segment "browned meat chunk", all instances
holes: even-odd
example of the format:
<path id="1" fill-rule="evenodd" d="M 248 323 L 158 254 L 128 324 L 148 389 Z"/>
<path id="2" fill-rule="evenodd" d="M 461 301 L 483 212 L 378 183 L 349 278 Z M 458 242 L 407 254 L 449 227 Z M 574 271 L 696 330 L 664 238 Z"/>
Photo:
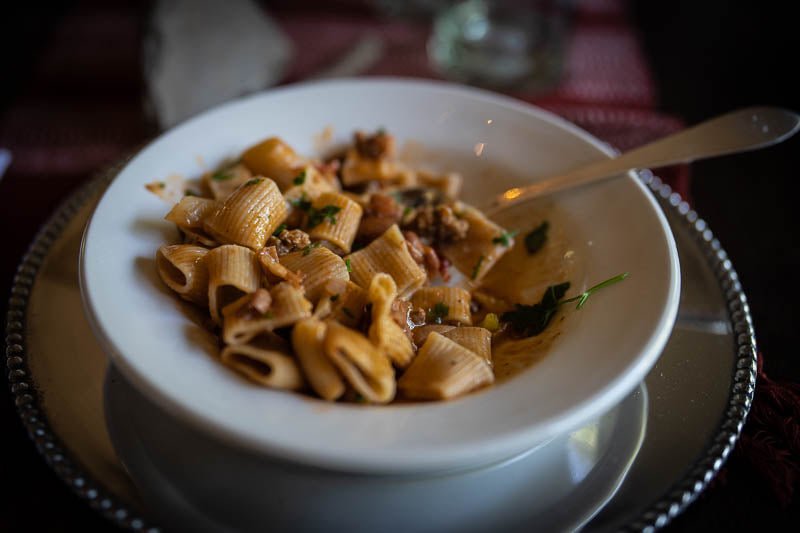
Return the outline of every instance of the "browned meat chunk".
<path id="1" fill-rule="evenodd" d="M 288 230 L 283 229 L 278 236 L 272 236 L 267 240 L 266 247 L 275 246 L 279 255 L 284 255 L 294 251 L 301 250 L 312 244 L 309 235 L 300 229 Z"/>
<path id="2" fill-rule="evenodd" d="M 392 157 L 394 154 L 394 138 L 383 131 L 379 131 L 373 135 L 368 135 L 362 132 L 356 132 L 354 136 L 354 146 L 361 157 L 374 160 L 386 157 Z"/>
<path id="3" fill-rule="evenodd" d="M 436 205 L 426 204 L 417 208 L 406 217 L 404 217 L 403 224 L 404 228 L 414 231 L 417 235 L 434 243 L 439 244 L 461 240 L 465 238 L 469 229 L 468 221 L 457 217 L 450 205 Z"/>
<path id="4" fill-rule="evenodd" d="M 401 217 L 401 206 L 391 196 L 380 193 L 375 193 L 370 196 L 369 203 L 366 207 L 360 224 L 357 238 L 364 242 L 368 242 L 377 238 L 393 225 L 399 221 Z"/>
<path id="5" fill-rule="evenodd" d="M 403 234 L 406 240 L 406 245 L 412 258 L 416 263 L 425 268 L 429 279 L 433 279 L 436 275 L 440 275 L 444 281 L 449 281 L 450 275 L 448 268 L 450 263 L 444 258 L 440 258 L 434 248 L 423 243 L 417 234 L 411 231 L 404 231 Z"/>

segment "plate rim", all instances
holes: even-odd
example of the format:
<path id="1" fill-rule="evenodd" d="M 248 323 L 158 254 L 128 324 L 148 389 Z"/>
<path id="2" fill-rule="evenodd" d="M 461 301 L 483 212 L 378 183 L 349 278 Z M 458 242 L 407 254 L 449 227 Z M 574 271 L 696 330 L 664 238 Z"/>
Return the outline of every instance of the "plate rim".
<path id="1" fill-rule="evenodd" d="M 92 477 L 79 462 L 74 459 L 50 426 L 27 361 L 26 341 L 27 304 L 39 270 L 49 250 L 78 211 L 111 180 L 130 157 L 128 156 L 99 174 L 68 196 L 42 225 L 21 260 L 12 283 L 6 318 L 6 366 L 9 389 L 19 417 L 37 451 L 56 475 L 74 494 L 111 523 L 126 530 L 156 532 L 161 531 Z M 751 406 L 756 384 L 756 341 L 750 310 L 738 276 L 726 253 L 704 220 L 676 193 L 649 170 L 639 172 L 639 177 L 653 193 L 661 207 L 674 210 L 679 221 L 701 246 L 723 292 L 736 339 L 735 372 L 722 418 L 705 452 L 672 488 L 645 508 L 637 518 L 622 527 L 623 531 L 657 530 L 664 527 L 696 500 L 723 466 L 737 442 Z"/>

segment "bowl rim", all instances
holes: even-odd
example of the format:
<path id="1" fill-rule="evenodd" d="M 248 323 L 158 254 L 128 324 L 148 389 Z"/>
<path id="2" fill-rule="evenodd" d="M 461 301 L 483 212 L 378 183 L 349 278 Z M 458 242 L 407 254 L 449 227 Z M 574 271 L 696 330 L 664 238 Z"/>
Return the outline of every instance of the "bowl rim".
<path id="1" fill-rule="evenodd" d="M 104 330 L 94 311 L 86 277 L 86 259 L 87 239 L 97 217 L 94 210 L 83 233 L 79 257 L 79 284 L 84 310 L 93 333 L 110 358 L 110 362 L 135 386 L 144 392 L 170 414 L 203 430 L 230 445 L 271 457 L 329 469 L 382 474 L 409 474 L 466 468 L 475 453 L 475 444 L 449 443 L 444 450 L 432 449 L 430 455 L 417 460 L 387 456 L 379 451 L 357 457 L 313 448 L 298 448 L 282 445 L 248 433 L 234 431 L 219 420 L 176 399 L 128 361 L 110 333 Z M 669 282 L 667 304 L 662 310 L 654 331 L 637 356 L 618 379 L 609 381 L 578 403 L 535 424 L 521 427 L 482 440 L 482 447 L 504 451 L 505 456 L 495 454 L 494 459 L 508 457 L 577 427 L 592 416 L 609 410 L 642 381 L 659 356 L 669 337 L 677 315 L 680 291 L 680 270 L 676 244 L 665 215 L 648 189 L 631 170 L 624 179 L 632 181 L 640 190 L 659 224 L 666 242 L 668 255 Z M 585 130 L 551 112 L 521 100 L 487 90 L 444 81 L 388 76 L 307 81 L 269 89 L 229 101 L 205 111 L 161 133 L 144 146 L 125 164 L 120 174 L 140 155 L 166 136 L 215 114 L 223 114 L 227 109 L 288 92 L 341 85 L 405 87 L 441 91 L 480 100 L 484 103 L 534 117 L 551 124 L 582 140 L 608 158 L 613 157 L 617 151 Z M 109 189 L 107 188 L 97 205 L 101 204 Z"/>

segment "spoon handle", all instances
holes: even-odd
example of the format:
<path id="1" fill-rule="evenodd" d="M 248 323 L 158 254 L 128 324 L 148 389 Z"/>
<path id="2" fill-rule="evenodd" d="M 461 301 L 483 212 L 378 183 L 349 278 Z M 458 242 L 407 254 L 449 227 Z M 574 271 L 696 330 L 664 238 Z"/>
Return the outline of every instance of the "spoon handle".
<path id="1" fill-rule="evenodd" d="M 800 129 L 800 115 L 788 110 L 774 107 L 751 107 L 722 115 L 612 158 L 585 165 L 559 176 L 547 178 L 527 186 L 510 189 L 497 197 L 487 210 L 489 214 L 511 205 L 565 189 L 614 177 L 632 169 L 664 166 L 757 149 L 777 144 L 790 137 Z"/>

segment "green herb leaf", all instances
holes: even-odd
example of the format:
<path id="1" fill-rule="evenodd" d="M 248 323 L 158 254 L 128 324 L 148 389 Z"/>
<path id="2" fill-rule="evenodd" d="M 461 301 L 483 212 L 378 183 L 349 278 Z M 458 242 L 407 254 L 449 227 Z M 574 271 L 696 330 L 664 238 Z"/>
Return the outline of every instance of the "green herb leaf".
<path id="1" fill-rule="evenodd" d="M 511 240 L 519 233 L 519 230 L 513 230 L 509 232 L 504 230 L 499 236 L 491 240 L 495 244 L 500 244 L 508 248 L 511 244 Z"/>
<path id="2" fill-rule="evenodd" d="M 513 331 L 521 336 L 528 337 L 540 334 L 547 326 L 558 308 L 559 302 L 564 296 L 570 285 L 569 281 L 560 284 L 549 286 L 546 290 L 540 302 L 532 305 L 516 304 L 514 310 L 503 313 L 502 320 L 508 322 Z"/>
<path id="3" fill-rule="evenodd" d="M 333 205 L 327 205 L 318 209 L 311 207 L 308 212 L 308 227 L 312 229 L 326 220 L 329 220 L 332 225 L 335 225 L 337 221 L 335 216 L 341 209 L 341 207 Z"/>
<path id="4" fill-rule="evenodd" d="M 320 246 L 320 242 L 316 242 L 308 245 L 302 249 L 302 255 L 305 256 L 309 255 L 314 248 L 316 248 Z"/>
<path id="5" fill-rule="evenodd" d="M 217 181 L 224 181 L 232 179 L 234 176 L 226 171 L 216 171 L 211 177 L 212 180 Z"/>
<path id="6" fill-rule="evenodd" d="M 608 279 L 588 289 L 579 295 L 562 301 L 561 304 L 569 303 L 575 301 L 579 301 L 575 309 L 581 309 L 592 294 L 602 288 L 610 286 L 623 280 L 629 276 L 628 271 Z"/>
<path id="7" fill-rule="evenodd" d="M 306 180 L 306 171 L 304 168 L 293 180 L 293 184 L 298 186 L 304 184 Z"/>
<path id="8" fill-rule="evenodd" d="M 406 206 L 403 211 L 402 213 L 401 220 L 404 220 L 407 216 L 413 212 L 413 208 L 410 206 Z"/>
<path id="9" fill-rule="evenodd" d="M 533 254 L 539 251 L 546 241 L 549 227 L 549 223 L 545 221 L 525 236 L 524 243 L 529 254 Z"/>
<path id="10" fill-rule="evenodd" d="M 193 196 L 195 197 L 200 195 L 195 192 L 187 189 L 187 190 L 184 191 L 184 196 Z"/>
<path id="11" fill-rule="evenodd" d="M 503 313 L 502 320 L 508 322 L 514 332 L 526 337 L 537 335 L 545 329 L 560 306 L 567 303 L 578 301 L 576 309 L 581 309 L 591 295 L 598 290 L 619 282 L 627 278 L 630 273 L 626 272 L 608 279 L 588 289 L 584 292 L 574 297 L 563 299 L 566 292 L 570 286 L 569 281 L 548 287 L 539 303 L 532 305 L 526 305 L 516 304 L 515 310 Z"/>
<path id="12" fill-rule="evenodd" d="M 448 306 L 442 302 L 437 302 L 434 307 L 428 310 L 427 317 L 427 322 L 437 324 L 441 324 L 443 320 L 449 313 L 449 306 Z"/>
<path id="13" fill-rule="evenodd" d="M 351 262 L 350 258 L 346 258 L 348 259 L 345 259 L 345 263 L 347 270 L 348 274 L 352 272 Z"/>
<path id="14" fill-rule="evenodd" d="M 476 263 L 473 268 L 473 270 L 471 274 L 471 279 L 475 280 L 480 272 L 480 269 L 484 260 L 485 259 L 483 255 L 481 255 Z"/>
<path id="15" fill-rule="evenodd" d="M 306 195 L 304 191 L 299 199 L 290 200 L 290 204 L 295 208 L 299 209 L 299 210 L 307 212 L 312 209 L 312 204 L 310 200 L 309 201 Z"/>
<path id="16" fill-rule="evenodd" d="M 158 182 L 158 187 L 162 189 L 164 189 L 166 187 L 166 183 L 162 181 L 160 182 Z"/>
<path id="17" fill-rule="evenodd" d="M 283 231 L 287 229 L 287 224 L 283 223 L 281 223 L 272 234 L 273 236 L 278 237 L 282 231 Z"/>
<path id="18" fill-rule="evenodd" d="M 261 182 L 262 180 L 262 178 L 253 178 L 245 182 L 244 186 L 250 186 L 255 185 Z"/>

